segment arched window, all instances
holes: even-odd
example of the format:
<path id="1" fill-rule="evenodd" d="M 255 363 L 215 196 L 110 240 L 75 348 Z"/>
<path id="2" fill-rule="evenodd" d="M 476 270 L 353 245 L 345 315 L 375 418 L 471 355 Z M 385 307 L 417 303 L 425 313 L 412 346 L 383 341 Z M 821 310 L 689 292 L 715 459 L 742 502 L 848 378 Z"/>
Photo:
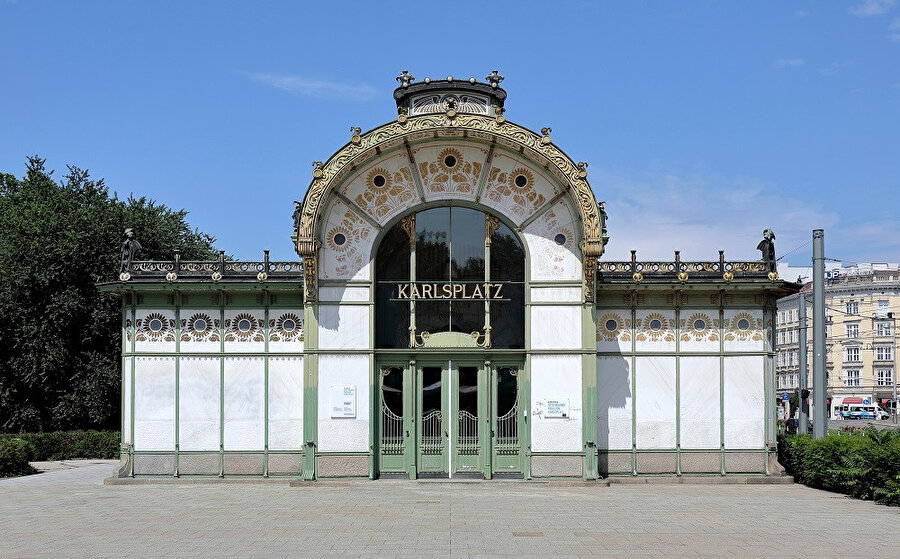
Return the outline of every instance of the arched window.
<path id="1" fill-rule="evenodd" d="M 386 233 L 376 254 L 376 348 L 408 348 L 415 341 L 410 332 L 420 337 L 443 332 L 474 333 L 483 341 L 490 326 L 490 348 L 524 348 L 524 278 L 525 252 L 517 236 L 496 218 L 477 210 L 460 207 L 439 207 L 422 211 L 404 218 Z"/>

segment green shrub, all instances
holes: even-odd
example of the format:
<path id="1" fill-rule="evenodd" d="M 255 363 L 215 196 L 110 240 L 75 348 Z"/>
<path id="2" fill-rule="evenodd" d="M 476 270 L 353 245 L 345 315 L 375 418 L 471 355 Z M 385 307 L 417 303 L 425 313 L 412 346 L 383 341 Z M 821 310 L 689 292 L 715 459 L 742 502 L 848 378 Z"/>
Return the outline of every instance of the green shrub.
<path id="1" fill-rule="evenodd" d="M 34 460 L 40 461 L 61 460 L 80 458 L 115 459 L 119 457 L 120 441 L 120 433 L 116 431 L 61 431 L 41 433 L 26 433 L 17 436 L 31 443 L 34 448 Z"/>
<path id="2" fill-rule="evenodd" d="M 877 431 L 870 428 L 849 432 L 831 433 L 822 439 L 814 440 L 808 435 L 782 435 L 778 445 L 779 459 L 788 473 L 794 476 L 797 481 L 812 487 L 843 493 L 862 499 L 871 499 L 884 504 L 900 506 L 900 429 Z"/>
<path id="3" fill-rule="evenodd" d="M 0 478 L 33 474 L 37 471 L 28 463 L 33 460 L 35 448 L 30 442 L 21 439 L 4 436 L 0 438 Z"/>

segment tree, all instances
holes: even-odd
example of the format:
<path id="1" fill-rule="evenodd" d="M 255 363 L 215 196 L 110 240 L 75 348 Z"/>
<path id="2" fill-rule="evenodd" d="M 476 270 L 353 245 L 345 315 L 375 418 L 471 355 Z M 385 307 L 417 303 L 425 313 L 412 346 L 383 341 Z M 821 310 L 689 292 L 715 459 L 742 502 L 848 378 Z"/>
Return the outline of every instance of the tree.
<path id="1" fill-rule="evenodd" d="M 61 182 L 54 181 L 42 158 L 29 156 L 22 180 L 10 174 L 0 174 L 0 432 L 79 428 L 116 428 L 120 411 L 121 317 L 118 299 L 98 292 L 96 282 L 116 276 L 123 230 L 131 226 L 142 243 L 139 259 L 171 259 L 175 249 L 180 249 L 185 259 L 211 259 L 215 257 L 214 238 L 189 227 L 184 210 L 176 211 L 142 197 L 123 200 L 110 194 L 103 180 L 91 180 L 88 171 L 71 165 Z"/>

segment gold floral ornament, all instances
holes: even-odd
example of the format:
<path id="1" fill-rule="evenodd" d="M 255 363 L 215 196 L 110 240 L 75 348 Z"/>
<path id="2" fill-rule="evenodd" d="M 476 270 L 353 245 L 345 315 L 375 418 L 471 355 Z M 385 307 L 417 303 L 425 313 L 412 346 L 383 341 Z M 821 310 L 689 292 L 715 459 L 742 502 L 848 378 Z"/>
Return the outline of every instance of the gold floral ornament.
<path id="1" fill-rule="evenodd" d="M 761 333 L 762 324 L 762 320 L 754 317 L 750 314 L 746 312 L 740 312 L 735 314 L 729 322 L 725 337 L 725 341 L 744 341 L 748 340 L 759 341 L 763 340 Z"/>
<path id="2" fill-rule="evenodd" d="M 641 341 L 663 341 L 675 342 L 675 336 L 670 324 L 670 320 L 661 313 L 655 312 L 647 315 L 641 322 L 641 329 L 636 336 L 636 340 Z"/>
<path id="3" fill-rule="evenodd" d="M 491 167 L 485 189 L 485 198 L 494 202 L 508 214 L 520 219 L 525 219 L 546 202 L 545 197 L 536 190 L 534 176 L 532 172 L 526 168 L 520 167 L 510 172 L 504 171 L 497 167 Z"/>
<path id="4" fill-rule="evenodd" d="M 149 313 L 142 319 L 136 319 L 136 341 L 175 341 L 174 331 L 175 321 L 160 313 Z"/>
<path id="5" fill-rule="evenodd" d="M 631 338 L 628 332 L 624 327 L 625 322 L 623 318 L 615 313 L 606 313 L 597 321 L 597 341 L 614 342 L 621 334 L 623 341 L 627 341 Z"/>
<path id="6" fill-rule="evenodd" d="M 192 314 L 188 319 L 181 319 L 181 341 L 187 342 L 192 341 L 200 342 L 204 341 L 219 342 L 219 335 L 218 330 L 219 324 L 219 320 L 213 320 L 208 313 L 197 312 Z"/>
<path id="7" fill-rule="evenodd" d="M 287 342 L 303 340 L 303 319 L 297 314 L 292 312 L 288 312 L 281 315 L 276 319 L 270 319 L 270 333 L 269 340 L 276 342 L 280 341 Z"/>
<path id="8" fill-rule="evenodd" d="M 264 339 L 260 329 L 260 324 L 256 317 L 249 313 L 240 313 L 231 319 L 226 319 L 226 331 L 225 341 L 230 342 L 240 341 L 243 342 L 263 342 Z"/>
<path id="9" fill-rule="evenodd" d="M 692 313 L 689 318 L 681 320 L 682 333 L 681 338 L 682 341 L 689 341 L 693 338 L 694 341 L 702 341 L 706 339 L 710 341 L 716 341 L 719 339 L 717 331 L 714 328 L 718 326 L 706 313 Z"/>
<path id="10" fill-rule="evenodd" d="M 423 186 L 431 192 L 446 192 L 471 193 L 482 169 L 482 163 L 465 161 L 460 150 L 451 147 L 443 149 L 438 155 L 436 161 L 422 161 L 419 165 L 420 176 L 422 177 Z"/>
<path id="11" fill-rule="evenodd" d="M 403 166 L 393 173 L 380 166 L 372 169 L 365 175 L 365 190 L 356 196 L 355 201 L 359 207 L 372 217 L 379 220 L 405 206 L 414 196 L 415 187 L 410 169 Z"/>

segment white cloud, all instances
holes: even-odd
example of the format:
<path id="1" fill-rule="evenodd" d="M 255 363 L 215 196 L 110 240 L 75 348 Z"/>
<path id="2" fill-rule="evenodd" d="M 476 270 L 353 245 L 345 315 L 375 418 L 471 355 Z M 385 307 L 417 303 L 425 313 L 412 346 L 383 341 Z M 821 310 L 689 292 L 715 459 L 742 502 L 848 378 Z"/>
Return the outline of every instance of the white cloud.
<path id="1" fill-rule="evenodd" d="M 891 9 L 895 2 L 895 0 L 864 0 L 864 1 L 850 9 L 850 14 L 860 17 L 869 17 L 882 15 L 886 13 Z"/>
<path id="2" fill-rule="evenodd" d="M 900 18 L 894 18 L 889 27 L 890 32 L 888 38 L 893 41 L 900 41 Z"/>
<path id="3" fill-rule="evenodd" d="M 717 260 L 719 250 L 724 250 L 727 260 L 754 260 L 760 257 L 755 245 L 762 239 L 763 228 L 770 227 L 776 232 L 779 256 L 810 240 L 812 229 L 832 227 L 839 220 L 836 213 L 824 210 L 819 200 L 791 196 L 775 186 L 756 179 L 741 177 L 733 178 L 702 174 L 646 173 L 636 176 L 606 173 L 595 169 L 591 174 L 591 182 L 600 200 L 607 200 L 605 207 L 609 217 L 608 226 L 610 238 L 605 258 L 611 260 L 629 260 L 631 249 L 636 249 L 639 259 L 673 259 L 673 250 L 681 250 L 682 258 L 690 260 Z"/>
<path id="4" fill-rule="evenodd" d="M 787 59 L 778 59 L 773 63 L 773 67 L 779 68 L 799 67 L 805 65 L 805 60 L 798 58 L 789 58 Z"/>
<path id="5" fill-rule="evenodd" d="M 315 98 L 339 98 L 345 100 L 365 101 L 374 97 L 376 90 L 368 84 L 348 84 L 323 80 L 317 80 L 295 75 L 283 75 L 264 73 L 243 73 L 247 78 L 290 93 Z"/>
<path id="6" fill-rule="evenodd" d="M 832 76 L 838 73 L 842 69 L 848 65 L 846 62 L 835 61 L 819 69 L 819 73 L 823 76 Z"/>

